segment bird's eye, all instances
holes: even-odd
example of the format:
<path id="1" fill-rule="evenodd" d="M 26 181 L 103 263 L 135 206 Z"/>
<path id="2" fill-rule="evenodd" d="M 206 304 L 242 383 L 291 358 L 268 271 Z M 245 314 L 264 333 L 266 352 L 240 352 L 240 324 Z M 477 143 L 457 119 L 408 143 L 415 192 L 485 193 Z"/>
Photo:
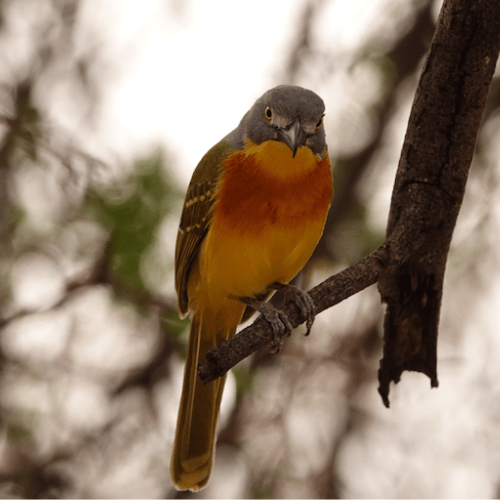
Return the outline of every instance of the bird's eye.
<path id="1" fill-rule="evenodd" d="M 317 129 L 321 128 L 321 127 L 323 123 L 323 116 L 317 123 L 315 128 Z"/>
<path id="2" fill-rule="evenodd" d="M 270 107 L 268 107 L 270 106 L 266 107 L 265 112 L 265 117 L 269 120 L 273 119 L 272 118 L 272 111 Z"/>

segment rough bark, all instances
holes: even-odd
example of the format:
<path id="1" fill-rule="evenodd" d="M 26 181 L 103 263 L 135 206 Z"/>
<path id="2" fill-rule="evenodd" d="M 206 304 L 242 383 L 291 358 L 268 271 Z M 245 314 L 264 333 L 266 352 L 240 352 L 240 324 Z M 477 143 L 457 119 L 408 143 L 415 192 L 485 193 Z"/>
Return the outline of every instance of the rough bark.
<path id="1" fill-rule="evenodd" d="M 408 370 L 423 372 L 429 376 L 433 387 L 437 386 L 436 351 L 440 307 L 444 274 L 451 239 L 464 194 L 467 179 L 492 77 L 495 69 L 500 43 L 500 3 L 496 0 L 445 0 L 439 17 L 429 55 L 423 68 L 414 101 L 393 191 L 387 232 L 390 236 L 397 226 L 421 224 L 426 236 L 424 244 L 399 267 L 382 278 L 379 283 L 379 290 L 383 301 L 387 303 L 384 327 L 384 356 L 379 371 L 380 393 L 387 406 L 390 381 L 398 382 L 403 371 Z"/>
<path id="2" fill-rule="evenodd" d="M 393 190 L 386 241 L 375 252 L 309 291 L 319 313 L 378 281 L 381 298 L 387 305 L 384 326 L 384 353 L 379 372 L 379 391 L 385 404 L 389 404 L 389 386 L 391 381 L 398 382 L 403 371 L 410 370 L 422 372 L 430 377 L 432 386 L 437 386 L 436 348 L 443 279 L 450 242 L 462 201 L 477 136 L 500 47 L 500 3 L 496 0 L 444 0 L 428 56 L 423 68 L 414 101 Z M 209 353 L 199 366 L 200 377 L 207 382 L 220 376 L 237 363 L 272 340 L 272 331 L 264 318 L 258 318 L 252 325 Z M 286 304 L 284 309 L 294 327 L 303 322 L 295 304 Z"/>

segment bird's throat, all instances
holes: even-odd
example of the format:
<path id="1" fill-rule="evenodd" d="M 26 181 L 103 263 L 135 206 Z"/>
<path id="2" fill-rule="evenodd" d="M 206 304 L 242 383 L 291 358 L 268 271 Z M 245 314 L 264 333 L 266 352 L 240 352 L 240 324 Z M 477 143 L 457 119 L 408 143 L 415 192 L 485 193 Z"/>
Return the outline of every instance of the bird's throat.
<path id="1" fill-rule="evenodd" d="M 264 174 L 272 178 L 284 180 L 289 179 L 296 179 L 307 173 L 316 167 L 321 158 L 313 153 L 310 148 L 303 146 L 299 147 L 294 158 L 292 150 L 283 142 L 274 140 L 269 140 L 260 144 L 256 144 L 250 141 L 246 141 L 246 147 L 244 151 L 244 155 L 253 161 L 256 166 L 261 169 Z"/>

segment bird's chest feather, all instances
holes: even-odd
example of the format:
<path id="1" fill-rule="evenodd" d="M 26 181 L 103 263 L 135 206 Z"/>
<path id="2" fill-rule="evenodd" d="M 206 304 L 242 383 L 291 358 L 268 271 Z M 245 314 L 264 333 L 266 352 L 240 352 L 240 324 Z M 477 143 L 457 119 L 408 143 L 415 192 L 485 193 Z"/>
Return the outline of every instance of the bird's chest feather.
<path id="1" fill-rule="evenodd" d="M 268 141 L 262 145 L 249 148 L 247 152 L 234 154 L 228 161 L 219 189 L 218 203 L 215 207 L 213 219 L 230 230 L 240 234 L 249 233 L 271 232 L 275 229 L 304 229 L 308 223 L 326 217 L 332 194 L 332 180 L 330 164 L 327 157 L 319 161 L 307 147 L 300 148 L 294 159 L 288 147 L 278 141 Z"/>
<path id="2" fill-rule="evenodd" d="M 217 205 L 215 205 L 210 229 L 201 248 L 201 270 L 208 287 L 236 295 L 251 295 L 259 292 L 274 281 L 288 282 L 299 272 L 311 255 L 322 233 L 332 194 L 332 176 L 328 158 L 319 161 L 308 149 L 302 148 L 292 160 L 290 149 L 276 142 L 270 146 L 274 151 L 261 151 L 234 154 L 227 163 L 219 188 Z"/>

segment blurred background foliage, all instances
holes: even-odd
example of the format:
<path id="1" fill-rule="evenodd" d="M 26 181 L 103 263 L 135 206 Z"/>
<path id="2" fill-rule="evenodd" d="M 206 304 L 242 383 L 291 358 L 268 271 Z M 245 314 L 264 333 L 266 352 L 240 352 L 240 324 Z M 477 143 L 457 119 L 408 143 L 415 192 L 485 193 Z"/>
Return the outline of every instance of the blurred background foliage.
<path id="1" fill-rule="evenodd" d="M 187 180 L 195 164 L 182 164 L 179 143 L 158 140 L 146 121 L 136 123 L 135 136 L 148 137 L 139 147 L 118 146 L 119 115 L 114 123 L 104 111 L 123 83 L 137 76 L 122 69 L 135 64 L 131 48 L 154 29 L 187 29 L 193 16 L 207 6 L 201 2 L 130 2 L 80 0 L 1 0 L 0 11 L 0 497 L 163 498 L 194 496 L 173 490 L 168 473 L 189 322 L 178 318 L 173 283 L 173 255 L 178 221 Z M 382 306 L 373 287 L 318 317 L 310 338 L 295 334 L 277 357 L 263 350 L 244 362 L 229 375 L 223 406 L 215 471 L 208 488 L 195 496 L 220 498 L 455 497 L 498 497 L 500 471 L 500 438 L 498 420 L 500 367 L 498 260 L 500 85 L 496 72 L 465 200 L 453 242 L 445 287 L 439 349 L 439 389 L 431 392 L 426 378 L 407 374 L 392 393 L 392 408 L 386 411 L 378 397 L 376 375 L 381 352 Z M 281 11 L 294 10 L 284 25 L 288 34 L 273 58 L 272 74 L 235 89 L 248 104 L 270 86 L 286 81 L 314 89 L 326 100 L 329 151 L 334 164 L 336 194 L 322 241 L 298 283 L 306 289 L 367 254 L 383 241 L 391 189 L 415 87 L 440 5 L 438 1 L 297 0 L 280 4 Z M 206 101 L 207 109 L 193 109 L 195 97 L 177 96 L 168 86 L 160 90 L 181 102 L 187 117 L 165 112 L 151 79 L 136 97 L 138 108 L 148 92 L 154 94 L 150 120 L 174 123 L 179 138 L 205 130 L 213 100 L 200 81 L 196 90 Z M 245 13 L 248 4 L 212 2 L 214 33 Z M 176 68 L 175 79 L 188 86 L 182 75 L 196 63 L 186 55 L 185 68 Z M 183 55 L 184 45 L 166 45 L 169 52 Z M 245 81 L 248 73 L 235 64 L 233 69 Z M 120 35 L 126 39 L 120 50 L 115 47 Z M 217 75 L 203 74 L 203 79 L 219 81 Z M 233 112 L 230 104 L 218 113 Z M 243 37 L 230 43 L 244 45 Z"/>

